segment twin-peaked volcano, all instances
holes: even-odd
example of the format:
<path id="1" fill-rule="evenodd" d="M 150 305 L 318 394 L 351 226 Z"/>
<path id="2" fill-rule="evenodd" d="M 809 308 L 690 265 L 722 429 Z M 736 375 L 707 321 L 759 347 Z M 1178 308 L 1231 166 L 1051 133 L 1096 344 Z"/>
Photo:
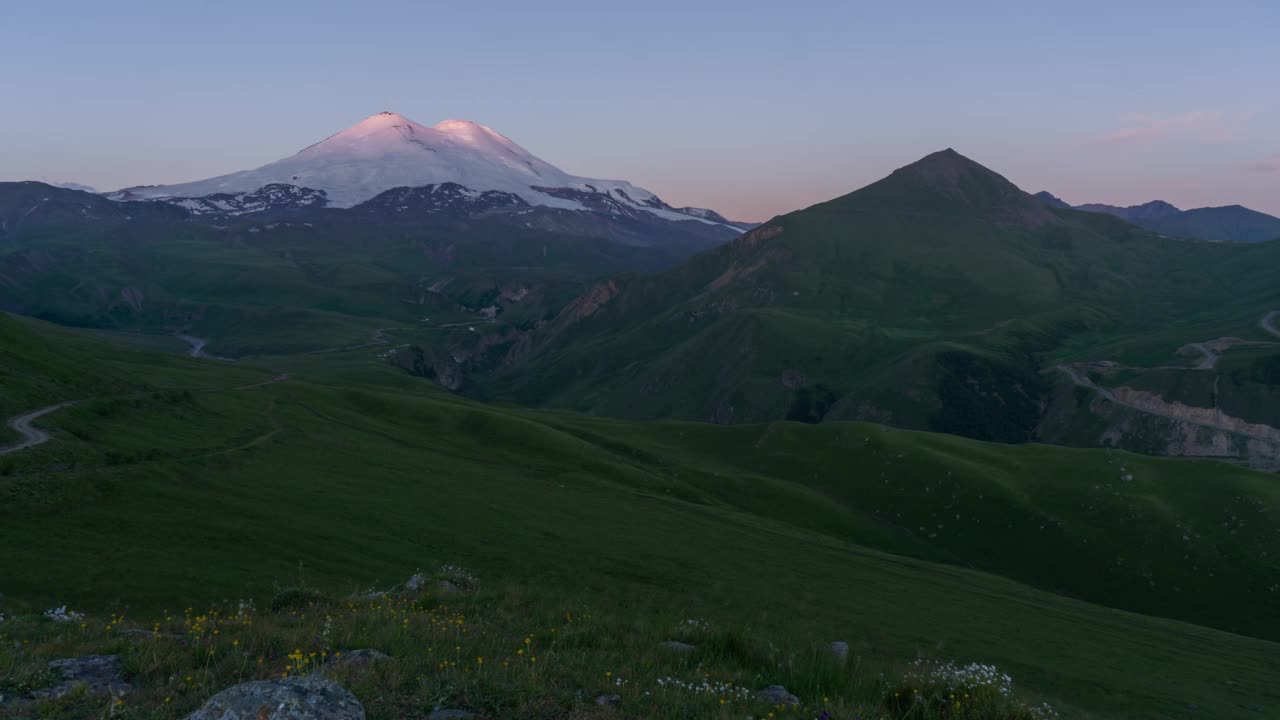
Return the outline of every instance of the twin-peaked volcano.
<path id="1" fill-rule="evenodd" d="M 672 220 L 698 220 L 711 223 L 701 214 L 673 209 L 652 193 L 625 181 L 592 179 L 572 175 L 535 156 L 500 133 L 478 123 L 462 120 L 447 120 L 428 128 L 394 112 L 382 112 L 308 147 L 292 156 L 255 169 L 198 181 L 173 185 L 132 188 L 109 195 L 116 199 L 129 200 L 206 197 L 217 194 L 251 193 L 269 185 L 291 185 L 325 192 L 330 207 L 352 207 L 390 189 L 452 183 L 477 191 L 499 191 L 516 195 L 529 204 L 577 210 L 596 208 L 602 201 Z"/>

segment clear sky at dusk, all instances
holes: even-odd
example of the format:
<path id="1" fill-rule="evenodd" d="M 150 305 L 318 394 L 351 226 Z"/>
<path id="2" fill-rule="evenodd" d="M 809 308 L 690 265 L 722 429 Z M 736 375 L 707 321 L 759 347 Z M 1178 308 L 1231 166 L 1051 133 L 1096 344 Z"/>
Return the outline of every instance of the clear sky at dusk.
<path id="1" fill-rule="evenodd" d="M 58 2 L 6 2 L 0 26 L 0 180 L 78 181 L 105 189 L 190 180 L 250 168 L 284 157 L 380 110 L 393 110 L 428 125 L 447 118 L 467 118 L 489 125 L 556 166 L 580 175 L 631 180 L 675 204 L 708 206 L 741 219 L 761 219 L 846 193 L 934 150 L 951 146 L 1032 191 L 1047 189 L 1071 202 L 1135 203 L 1157 198 L 1185 207 L 1239 203 L 1280 215 L 1280 3 L 1272 1 L 1206 3 L 864 2 L 438 2 L 378 0 L 336 2 L 65 0 Z"/>

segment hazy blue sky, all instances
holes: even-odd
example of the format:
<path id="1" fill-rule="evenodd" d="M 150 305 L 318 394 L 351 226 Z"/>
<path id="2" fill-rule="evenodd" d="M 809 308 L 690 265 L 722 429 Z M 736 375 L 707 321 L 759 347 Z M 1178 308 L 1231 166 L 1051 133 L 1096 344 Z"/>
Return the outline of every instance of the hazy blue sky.
<path id="1" fill-rule="evenodd" d="M 844 194 L 932 151 L 951 146 L 1032 191 L 1049 189 L 1070 202 L 1135 203 L 1158 197 L 1182 206 L 1240 203 L 1280 215 L 1280 2 L 1253 2 L 808 2 L 798 1 L 450 2 L 367 0 L 336 2 L 65 0 L 44 3 L 11 1 L 0 18 L 0 179 L 74 180 L 104 188 L 195 179 L 257 166 L 282 157 L 383 109 L 393 110 L 428 125 L 447 118 L 475 119 L 509 136 L 532 152 L 574 174 L 631 180 L 675 203 L 707 206 L 744 219 L 758 219 Z"/>

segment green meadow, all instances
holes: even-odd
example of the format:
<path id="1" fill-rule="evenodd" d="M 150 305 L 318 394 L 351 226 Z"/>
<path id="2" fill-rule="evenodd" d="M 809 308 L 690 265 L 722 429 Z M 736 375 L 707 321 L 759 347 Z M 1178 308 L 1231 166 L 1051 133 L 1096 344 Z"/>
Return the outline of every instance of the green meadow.
<path id="1" fill-rule="evenodd" d="M 78 402 L 39 421 L 55 439 L 37 448 L 0 457 L 0 566 L 7 637 L 34 640 L 35 650 L 3 644 L 0 669 L 14 683 L 58 650 L 124 652 L 145 698 L 173 697 L 169 677 L 196 662 L 156 638 L 119 637 L 120 626 L 190 633 L 177 612 L 192 606 L 199 615 L 252 598 L 263 617 L 240 641 L 260 648 L 236 661 L 208 663 L 204 684 L 157 717 L 179 717 L 224 682 L 281 672 L 281 654 L 264 670 L 252 658 L 316 636 L 320 615 L 339 607 L 342 638 L 319 653 L 372 644 L 394 656 L 390 669 L 351 681 L 372 694 L 371 717 L 413 717 L 424 686 L 456 705 L 505 716 L 572 717 L 611 711 L 573 700 L 608 671 L 633 679 L 623 707 L 643 717 L 716 716 L 720 706 L 644 700 L 659 677 L 710 674 L 751 685 L 786 684 L 817 716 L 821 692 L 838 718 L 896 712 L 887 698 L 912 659 L 992 664 L 1015 678 L 1020 698 L 1053 704 L 1064 717 L 1253 718 L 1280 705 L 1273 660 L 1280 649 L 1280 534 L 1272 517 L 1280 502 L 1274 477 L 1229 465 L 1152 458 L 1115 451 L 998 444 L 856 422 L 719 426 L 681 422 L 635 422 L 478 403 L 446 393 L 381 361 L 382 348 L 226 362 L 159 353 L 141 342 L 0 317 L 6 415 L 65 400 Z M 444 667 L 427 616 L 458 605 L 482 627 L 450 661 L 505 660 L 523 633 L 569 632 L 565 612 L 593 616 L 547 655 L 549 676 L 485 680 Z M 419 598 L 407 613 L 423 634 L 391 635 L 381 611 L 346 599 L 444 565 L 464 566 L 481 584 L 460 598 Z M 655 651 L 689 617 L 712 626 L 692 657 Z M 91 617 L 93 631 L 40 621 L 41 611 L 64 604 Z M 821 651 L 831 641 L 849 642 L 856 669 L 833 670 Z M 299 607 L 271 606 L 300 586 L 311 593 Z M 73 705 L 48 711 L 76 718 Z"/>

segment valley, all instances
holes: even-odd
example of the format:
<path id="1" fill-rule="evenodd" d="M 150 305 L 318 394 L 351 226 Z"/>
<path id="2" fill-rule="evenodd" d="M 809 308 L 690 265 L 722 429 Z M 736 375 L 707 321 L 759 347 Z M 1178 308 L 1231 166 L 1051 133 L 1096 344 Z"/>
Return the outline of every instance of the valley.
<path id="1" fill-rule="evenodd" d="M 730 717 L 783 709 L 724 683 L 800 688 L 795 712 L 849 718 L 888 713 L 896 720 L 1257 717 L 1280 705 L 1270 661 L 1280 646 L 1280 299 L 1273 279 L 1280 243 L 1211 241 L 1163 234 L 1114 213 L 1054 205 L 952 149 L 932 153 L 848 194 L 755 225 L 705 209 L 672 206 L 633 184 L 568 175 L 481 124 L 451 120 L 429 127 L 383 112 L 276 163 L 207 180 L 98 194 L 31 182 L 0 183 L 0 416 L 10 418 L 0 453 L 1 633 L 37 647 L 0 644 L 0 708 L 79 718 L 101 697 L 38 704 L 50 680 L 41 667 L 69 652 L 119 656 L 145 707 L 176 702 L 156 717 L 179 718 L 234 681 L 280 679 L 299 668 L 346 679 L 378 717 L 431 717 L 449 703 L 480 716 L 576 717 L 617 711 L 586 696 L 605 664 L 652 687 L 723 674 L 721 703 L 707 707 L 621 689 L 630 717 Z M 1009 711 L 899 708 L 901 689 L 947 664 L 989 664 L 1018 678 Z M 308 653 L 339 651 L 329 635 L 336 621 L 346 652 L 377 641 L 394 672 L 316 670 Z M 549 676 L 510 648 L 564 631 L 541 652 Z M 210 627 L 256 648 L 224 647 Z M 833 641 L 856 659 L 832 663 Z"/>

